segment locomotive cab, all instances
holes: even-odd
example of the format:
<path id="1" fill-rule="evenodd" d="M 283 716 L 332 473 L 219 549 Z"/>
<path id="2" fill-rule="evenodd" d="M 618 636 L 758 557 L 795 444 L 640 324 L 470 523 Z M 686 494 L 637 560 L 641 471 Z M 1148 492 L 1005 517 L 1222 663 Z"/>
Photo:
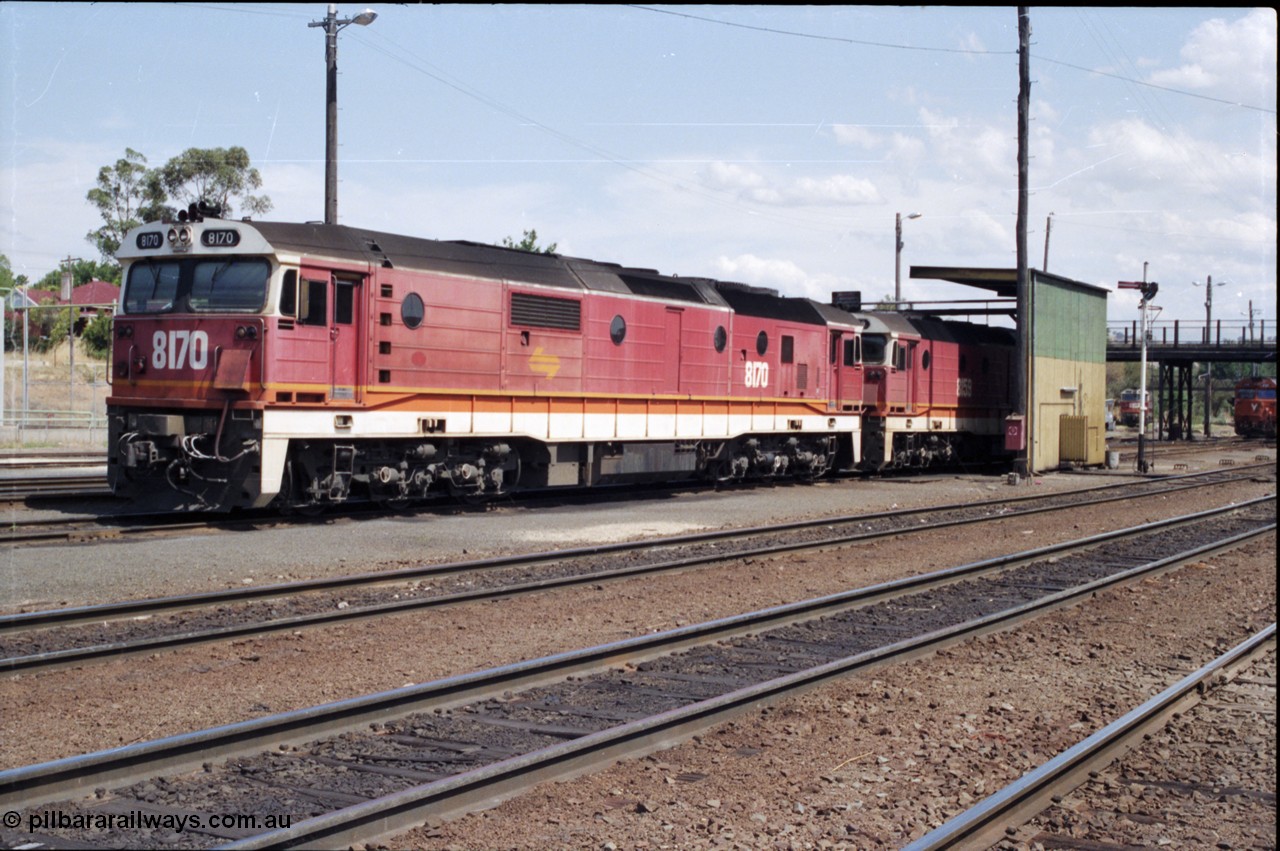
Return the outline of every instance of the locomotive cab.
<path id="1" fill-rule="evenodd" d="M 260 239 L 230 223 L 207 221 L 195 211 L 178 222 L 145 226 L 133 232 L 119 254 L 126 268 L 114 326 L 112 395 L 108 400 L 109 436 L 109 480 L 114 492 L 143 507 L 196 509 L 213 506 L 250 506 L 260 499 L 253 470 L 260 463 L 267 307 L 273 279 L 278 279 L 278 267 Z"/>

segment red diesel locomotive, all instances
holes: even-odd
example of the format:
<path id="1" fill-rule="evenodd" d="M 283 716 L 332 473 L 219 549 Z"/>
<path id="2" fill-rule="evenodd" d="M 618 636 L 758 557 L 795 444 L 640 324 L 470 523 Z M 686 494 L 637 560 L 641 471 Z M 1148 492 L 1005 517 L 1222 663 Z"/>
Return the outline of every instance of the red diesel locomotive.
<path id="1" fill-rule="evenodd" d="M 1241 379 L 1235 386 L 1233 400 L 1234 428 L 1236 435 L 1255 437 L 1276 438 L 1276 382 L 1275 378 L 1259 377 Z"/>
<path id="2" fill-rule="evenodd" d="M 864 314 L 742 285 L 471 243 L 434 241 L 331 225 L 228 221 L 193 211 L 173 222 L 147 224 L 129 233 L 120 253 L 125 279 L 114 327 L 113 388 L 109 400 L 109 478 L 114 492 L 149 510 L 230 509 L 268 506 L 304 508 L 361 500 L 398 504 L 439 494 L 483 498 L 523 489 L 685 479 L 815 478 L 835 469 L 878 468 L 990 455 L 1002 433 L 1012 341 L 1005 331 L 881 314 Z"/>

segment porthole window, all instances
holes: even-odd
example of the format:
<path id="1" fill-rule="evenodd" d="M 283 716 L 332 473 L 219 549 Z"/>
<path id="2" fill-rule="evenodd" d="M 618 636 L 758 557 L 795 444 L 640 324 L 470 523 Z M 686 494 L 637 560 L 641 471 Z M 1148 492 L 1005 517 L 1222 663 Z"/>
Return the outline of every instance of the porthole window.
<path id="1" fill-rule="evenodd" d="M 726 329 L 722 326 L 717 326 L 714 333 L 714 348 L 717 353 L 722 353 L 725 349 L 727 345 L 727 334 Z"/>
<path id="2" fill-rule="evenodd" d="M 425 315 L 425 307 L 422 299 L 417 293 L 411 293 L 402 301 L 401 312 L 402 324 L 411 329 L 416 328 L 423 322 Z"/>
<path id="3" fill-rule="evenodd" d="M 610 325 L 610 335 L 612 342 L 616 345 L 621 345 L 625 338 L 626 334 L 626 323 L 621 315 L 616 315 L 613 319 Z"/>
<path id="4" fill-rule="evenodd" d="M 922 370 L 928 370 L 930 366 L 931 362 L 931 355 L 930 351 L 925 351 L 922 355 L 921 362 L 921 366 Z"/>
<path id="5" fill-rule="evenodd" d="M 762 330 L 759 333 L 756 339 L 756 350 L 758 355 L 764 356 L 768 349 L 768 336 L 766 332 Z"/>

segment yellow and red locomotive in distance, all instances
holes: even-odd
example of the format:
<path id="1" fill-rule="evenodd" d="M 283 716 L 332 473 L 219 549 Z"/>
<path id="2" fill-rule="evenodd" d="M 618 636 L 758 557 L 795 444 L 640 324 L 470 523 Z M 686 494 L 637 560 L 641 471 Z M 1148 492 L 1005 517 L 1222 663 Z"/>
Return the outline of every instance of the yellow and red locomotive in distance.
<path id="1" fill-rule="evenodd" d="M 193 210 L 174 220 L 131 230 L 119 252 L 124 280 L 115 322 L 108 464 L 111 488 L 146 510 L 229 509 L 270 506 L 303 508 L 366 500 L 399 504 L 440 494 L 484 498 L 517 490 L 690 479 L 817 478 L 829 472 L 987 459 L 1002 452 L 1003 417 L 1008 413 L 1014 339 L 1007 330 L 886 313 L 856 312 L 755 287 L 465 242 L 435 241 L 334 225 L 229 221 Z"/>
<path id="2" fill-rule="evenodd" d="M 1116 409 L 1117 417 L 1121 424 L 1128 426 L 1138 426 L 1141 417 L 1145 417 L 1145 422 L 1151 422 L 1152 413 L 1151 396 L 1149 390 L 1140 402 L 1140 390 L 1129 388 L 1121 392 Z"/>
<path id="3" fill-rule="evenodd" d="M 1276 438 L 1276 379 L 1267 377 L 1252 377 L 1239 380 L 1235 385 L 1233 400 L 1234 430 L 1236 434 L 1242 436 L 1272 438 Z"/>

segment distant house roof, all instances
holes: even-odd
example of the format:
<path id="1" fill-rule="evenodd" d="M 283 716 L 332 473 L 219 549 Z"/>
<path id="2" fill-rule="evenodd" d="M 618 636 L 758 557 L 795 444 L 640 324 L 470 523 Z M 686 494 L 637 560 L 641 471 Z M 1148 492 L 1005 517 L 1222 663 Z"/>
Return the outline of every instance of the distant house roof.
<path id="1" fill-rule="evenodd" d="M 58 293 L 46 290 L 37 289 L 33 287 L 15 287 L 9 294 L 7 301 L 8 306 L 14 309 L 20 309 L 28 307 L 34 307 L 49 303 L 60 303 Z"/>
<path id="2" fill-rule="evenodd" d="M 110 305 L 117 302 L 121 287 L 104 281 L 94 279 L 73 289 L 70 303 L 74 305 Z"/>
<path id="3" fill-rule="evenodd" d="M 24 304 L 22 290 L 16 287 L 4 295 L 4 302 L 6 309 L 17 309 Z"/>

